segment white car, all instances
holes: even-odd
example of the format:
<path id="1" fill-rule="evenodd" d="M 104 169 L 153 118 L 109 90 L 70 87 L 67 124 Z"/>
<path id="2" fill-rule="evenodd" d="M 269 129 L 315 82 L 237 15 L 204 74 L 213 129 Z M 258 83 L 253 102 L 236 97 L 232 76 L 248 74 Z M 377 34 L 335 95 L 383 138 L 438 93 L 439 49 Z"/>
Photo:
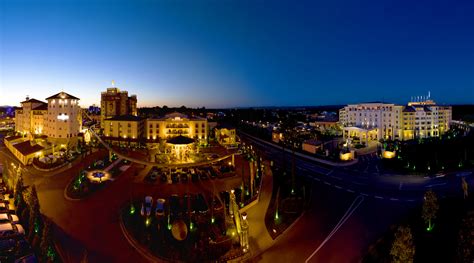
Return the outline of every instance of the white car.
<path id="1" fill-rule="evenodd" d="M 23 227 L 21 226 L 23 225 L 17 224 L 15 226 L 17 230 L 17 232 L 24 235 L 25 233 L 25 231 Z"/>
<path id="2" fill-rule="evenodd" d="M 161 216 L 165 215 L 164 214 L 164 209 L 165 199 L 164 199 L 161 198 L 156 200 L 157 204 L 156 203 L 155 215 L 156 217 Z"/>
<path id="3" fill-rule="evenodd" d="M 14 214 L 10 214 L 10 219 L 13 224 L 19 224 L 19 220 L 18 216 Z"/>
<path id="4" fill-rule="evenodd" d="M 4 224 L 0 224 L 0 237 L 4 236 L 8 236 L 16 233 L 13 227 L 13 224 L 9 223 L 2 223 Z"/>
<path id="5" fill-rule="evenodd" d="M 141 211 L 141 215 L 144 216 L 150 216 L 152 208 L 153 202 L 153 198 L 150 196 L 146 196 L 145 199 L 144 203 L 142 203 Z"/>

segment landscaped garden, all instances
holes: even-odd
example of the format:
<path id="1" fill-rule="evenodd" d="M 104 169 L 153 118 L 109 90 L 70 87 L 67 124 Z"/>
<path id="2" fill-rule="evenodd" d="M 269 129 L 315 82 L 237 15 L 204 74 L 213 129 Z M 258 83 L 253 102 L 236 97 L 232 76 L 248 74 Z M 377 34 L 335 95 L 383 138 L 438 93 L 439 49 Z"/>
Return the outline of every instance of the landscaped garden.
<path id="1" fill-rule="evenodd" d="M 287 173 L 284 169 L 273 167 L 272 170 L 274 181 L 272 195 L 268 209 L 265 216 L 265 223 L 268 231 L 272 238 L 274 239 L 284 232 L 302 213 L 309 202 L 310 193 L 310 189 L 305 179 L 300 177 L 296 178 L 292 177 L 291 173 Z"/>
<path id="2" fill-rule="evenodd" d="M 96 160 L 85 169 L 80 171 L 78 175 L 67 185 L 66 192 L 67 196 L 73 199 L 82 199 L 103 188 L 116 177 L 127 169 L 130 164 L 127 160 L 118 161 L 117 157 L 114 153 L 112 156 L 97 160 Z"/>
<path id="3" fill-rule="evenodd" d="M 450 132 L 439 138 L 430 138 L 400 142 L 396 142 L 392 141 L 382 142 L 382 149 L 390 151 L 394 151 L 396 155 L 394 159 L 384 159 L 383 163 L 386 168 L 405 173 L 411 173 L 434 174 L 440 172 L 458 170 L 474 167 L 474 135 L 462 136 Z"/>
<path id="4" fill-rule="evenodd" d="M 174 195 L 164 200 L 158 209 L 158 199 L 152 201 L 149 206 L 142 200 L 136 200 L 128 204 L 121 212 L 121 217 L 127 235 L 131 236 L 137 244 L 151 252 L 154 256 L 173 261 L 212 262 L 218 260 L 226 255 L 239 252 L 239 239 L 229 214 L 222 204 L 216 205 L 207 203 L 202 195 L 190 195 L 180 196 Z"/>

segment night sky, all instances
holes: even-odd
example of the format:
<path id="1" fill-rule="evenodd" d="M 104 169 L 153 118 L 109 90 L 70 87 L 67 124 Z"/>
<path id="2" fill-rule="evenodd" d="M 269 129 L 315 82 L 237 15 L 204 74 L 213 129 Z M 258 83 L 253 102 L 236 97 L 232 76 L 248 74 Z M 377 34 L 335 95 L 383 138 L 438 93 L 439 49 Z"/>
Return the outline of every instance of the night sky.
<path id="1" fill-rule="evenodd" d="M 82 106 L 100 102 L 100 95 L 115 79 L 117 87 L 138 95 L 139 106 L 204 106 L 209 107 L 321 105 L 383 100 L 398 103 L 405 103 L 411 96 L 431 94 L 439 103 L 474 103 L 474 1 L 407 1 L 403 0 L 345 1 L 336 0 L 290 1 L 229 1 L 225 0 L 205 1 L 143 1 L 139 0 L 129 1 L 39 1 L 1 0 L 0 6 L 0 105 L 16 105 L 27 96 L 42 99 L 63 90 L 81 98 Z"/>

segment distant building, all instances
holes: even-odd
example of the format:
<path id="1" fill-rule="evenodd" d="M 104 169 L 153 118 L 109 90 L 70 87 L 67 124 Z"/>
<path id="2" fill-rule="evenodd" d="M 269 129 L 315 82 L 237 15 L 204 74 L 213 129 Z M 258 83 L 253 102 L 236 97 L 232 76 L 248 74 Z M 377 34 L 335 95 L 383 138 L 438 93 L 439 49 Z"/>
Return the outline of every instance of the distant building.
<path id="1" fill-rule="evenodd" d="M 23 135 L 32 134 L 42 134 L 44 130 L 44 120 L 47 115 L 48 106 L 47 103 L 40 101 L 36 99 L 31 99 L 27 96 L 26 100 L 21 102 L 21 107 L 15 111 L 15 131 L 22 133 Z"/>
<path id="2" fill-rule="evenodd" d="M 409 103 L 405 106 L 378 102 L 348 105 L 339 111 L 340 123 L 343 127 L 343 134 L 344 138 L 358 138 L 362 144 L 373 140 L 388 139 L 397 140 L 407 140 L 420 138 L 437 137 L 441 135 L 450 129 L 451 115 L 451 106 L 439 106 L 427 96 L 425 99 L 418 99 Z"/>
<path id="3" fill-rule="evenodd" d="M 101 128 L 104 128 L 103 121 L 108 118 L 119 116 L 130 115 L 137 116 L 137 99 L 136 95 L 128 96 L 128 91 L 122 91 L 116 87 L 114 82 L 112 82 L 112 87 L 107 88 L 106 92 L 101 92 L 101 106 L 100 110 L 101 114 Z"/>
<path id="4" fill-rule="evenodd" d="M 181 135 L 190 138 L 194 139 L 198 142 L 206 140 L 208 135 L 208 130 L 207 119 L 199 117 L 188 116 L 181 113 L 175 112 L 165 115 L 163 118 L 149 119 L 146 120 L 146 125 L 145 132 L 147 140 L 168 139 Z"/>
<path id="5" fill-rule="evenodd" d="M 69 143 L 73 140 L 75 140 L 82 128 L 82 118 L 81 109 L 79 105 L 79 98 L 76 97 L 64 92 L 60 92 L 45 99 L 48 101 L 47 116 L 45 119 L 45 135 L 47 135 L 49 140 L 54 140 L 54 142 L 64 144 Z"/>
<path id="6" fill-rule="evenodd" d="M 47 103 L 34 99 L 28 98 L 20 104 L 23 106 L 15 111 L 15 131 L 31 138 L 34 135 L 46 135 L 51 142 L 64 144 L 69 142 L 76 137 L 81 130 L 82 126 L 82 122 L 81 109 L 79 105 L 79 98 L 73 96 L 65 92 L 61 92 L 47 98 Z"/>
<path id="7" fill-rule="evenodd" d="M 146 119 L 138 116 L 128 115 L 117 116 L 103 120 L 104 127 L 103 132 L 105 139 L 114 142 L 129 142 L 133 144 L 143 140 L 150 144 L 159 143 L 161 139 L 166 141 L 175 137 L 181 136 L 193 139 L 197 142 L 204 143 L 207 139 L 208 130 L 207 123 L 207 119 L 196 117 L 190 117 L 184 114 L 175 112 L 166 115 L 162 118 Z"/>
<path id="8" fill-rule="evenodd" d="M 15 131 L 21 135 L 6 137 L 4 140 L 6 147 L 14 154 L 17 159 L 25 165 L 30 164 L 35 157 L 40 157 L 50 153 L 55 154 L 55 149 L 66 148 L 71 148 L 77 145 L 78 137 L 82 128 L 82 120 L 81 109 L 79 105 L 79 98 L 73 96 L 65 92 L 61 92 L 47 98 L 47 103 L 34 99 L 27 98 L 25 101 L 21 102 L 22 107 L 15 110 Z"/>
<path id="9" fill-rule="evenodd" d="M 139 143 L 140 139 L 142 139 L 144 134 L 144 130 L 145 120 L 140 117 L 132 115 L 120 115 L 122 116 L 117 116 L 106 119 L 103 122 L 104 130 L 103 128 L 104 139 L 110 141 L 114 144 L 125 144 L 129 143 L 133 145 Z"/>
<path id="10" fill-rule="evenodd" d="M 219 124 L 214 128 L 215 132 L 215 135 L 216 139 L 219 143 L 220 144 L 224 146 L 229 147 L 237 146 L 236 135 L 236 130 L 233 126 L 225 124 Z"/>
<path id="11" fill-rule="evenodd" d="M 284 137 L 282 132 L 278 131 L 273 131 L 272 134 L 272 141 L 276 143 L 279 143 L 284 141 Z"/>

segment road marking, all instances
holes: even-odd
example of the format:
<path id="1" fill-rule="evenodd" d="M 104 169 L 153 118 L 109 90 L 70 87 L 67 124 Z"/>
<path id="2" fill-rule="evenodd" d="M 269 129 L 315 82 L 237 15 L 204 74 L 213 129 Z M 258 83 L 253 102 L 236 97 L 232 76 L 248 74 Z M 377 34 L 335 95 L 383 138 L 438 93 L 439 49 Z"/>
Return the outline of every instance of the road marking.
<path id="1" fill-rule="evenodd" d="M 403 185 L 403 182 L 400 182 L 399 185 L 399 190 L 401 190 Z"/>
<path id="2" fill-rule="evenodd" d="M 331 170 L 327 173 L 326 174 L 327 176 L 334 172 L 334 170 Z"/>
<path id="3" fill-rule="evenodd" d="M 369 195 L 365 193 L 362 193 L 360 194 L 367 197 Z"/>
<path id="4" fill-rule="evenodd" d="M 385 199 L 383 197 L 379 196 L 373 196 L 377 199 Z"/>
<path id="5" fill-rule="evenodd" d="M 406 200 L 406 201 L 410 202 L 414 202 L 416 200 L 410 199 Z"/>
<path id="6" fill-rule="evenodd" d="M 399 201 L 399 199 L 397 198 L 390 198 L 391 201 Z"/>
<path id="7" fill-rule="evenodd" d="M 448 184 L 445 182 L 445 183 L 431 184 L 424 187 L 427 188 L 435 186 L 440 186 Z"/>
<path id="8" fill-rule="evenodd" d="M 357 196 L 336 225 L 330 233 L 305 261 L 305 263 L 309 262 L 312 257 L 317 254 L 320 249 L 325 245 L 325 243 L 329 241 L 332 237 L 357 209 L 362 203 L 364 201 L 364 197 L 360 196 Z"/>
<path id="9" fill-rule="evenodd" d="M 321 181 L 319 178 L 315 177 L 312 179 L 319 181 Z"/>
<path id="10" fill-rule="evenodd" d="M 324 184 L 331 186 L 331 183 L 330 183 L 326 181 L 324 181 Z"/>
<path id="11" fill-rule="evenodd" d="M 346 189 L 346 191 L 351 193 L 355 193 L 356 192 L 350 189 Z"/>
<path id="12" fill-rule="evenodd" d="M 335 185 L 335 188 L 340 189 L 342 189 L 342 187 L 338 185 Z"/>

